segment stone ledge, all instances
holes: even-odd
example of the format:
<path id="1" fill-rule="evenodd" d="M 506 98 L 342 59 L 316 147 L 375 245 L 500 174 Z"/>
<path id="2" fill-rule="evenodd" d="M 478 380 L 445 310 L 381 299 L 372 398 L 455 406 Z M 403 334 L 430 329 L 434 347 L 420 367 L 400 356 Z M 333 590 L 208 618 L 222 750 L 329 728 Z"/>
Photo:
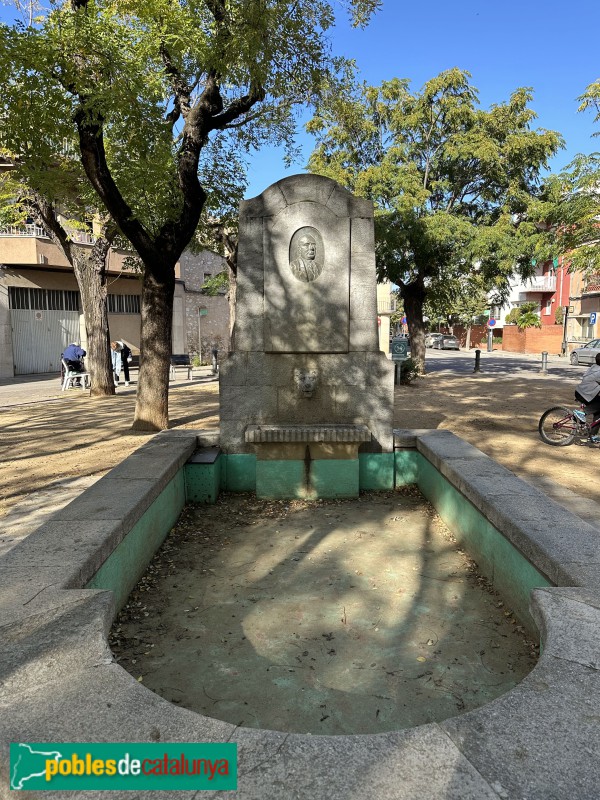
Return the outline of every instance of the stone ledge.
<path id="1" fill-rule="evenodd" d="M 313 442 L 342 443 L 355 442 L 371 442 L 371 433 L 367 425 L 353 425 L 334 424 L 330 425 L 249 425 L 245 431 L 245 443 L 282 443 Z"/>

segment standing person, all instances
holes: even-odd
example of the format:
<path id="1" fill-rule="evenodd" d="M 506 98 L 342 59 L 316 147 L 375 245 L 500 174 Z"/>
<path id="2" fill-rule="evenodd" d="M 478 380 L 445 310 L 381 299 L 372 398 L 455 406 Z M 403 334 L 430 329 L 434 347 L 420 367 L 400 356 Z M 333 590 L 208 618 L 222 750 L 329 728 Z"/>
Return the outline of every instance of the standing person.
<path id="1" fill-rule="evenodd" d="M 130 385 L 130 381 L 129 364 L 132 358 L 132 352 L 126 343 L 122 340 L 118 340 L 117 343 L 121 348 L 121 361 L 125 380 L 124 383 L 125 387 Z"/>
<path id="2" fill-rule="evenodd" d="M 115 386 L 119 386 L 119 379 L 122 366 L 121 349 L 119 345 L 115 340 L 111 344 L 111 355 L 113 374 L 114 374 Z"/>
<path id="3" fill-rule="evenodd" d="M 600 353 L 596 353 L 595 364 L 589 367 L 583 375 L 581 381 L 575 390 L 575 398 L 586 405 L 585 411 L 575 411 L 577 417 L 586 413 L 593 413 L 593 419 L 595 423 L 600 417 Z M 595 442 L 600 441 L 600 436 L 592 436 L 591 440 Z"/>

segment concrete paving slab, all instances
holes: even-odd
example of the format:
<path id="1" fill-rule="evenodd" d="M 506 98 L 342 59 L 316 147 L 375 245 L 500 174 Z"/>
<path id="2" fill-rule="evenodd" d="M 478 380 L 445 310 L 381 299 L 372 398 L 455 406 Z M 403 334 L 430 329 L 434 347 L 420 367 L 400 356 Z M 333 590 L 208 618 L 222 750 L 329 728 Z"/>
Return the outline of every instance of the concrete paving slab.
<path id="1" fill-rule="evenodd" d="M 123 538 L 125 530 L 123 523 L 118 520 L 89 520 L 81 519 L 71 520 L 57 519 L 53 517 L 45 525 L 26 538 L 19 547 L 15 548 L 5 555 L 2 561 L 3 567 L 28 569 L 60 568 L 61 584 L 66 587 L 85 585 Z M 74 552 L 78 554 L 77 559 L 71 559 Z M 59 573 L 53 571 L 54 577 Z"/>
<path id="2" fill-rule="evenodd" d="M 17 505 L 11 508 L 0 522 L 0 557 L 48 520 L 55 513 L 77 497 L 99 479 L 102 475 L 90 475 L 77 478 L 69 478 L 56 482 L 43 490 L 35 492 L 25 498 Z"/>
<path id="3" fill-rule="evenodd" d="M 554 657 L 600 670 L 600 641 L 598 634 L 600 623 L 600 591 L 590 591 L 572 588 L 534 589 L 535 602 L 538 607 L 538 614 L 544 634 L 544 652 L 550 657 Z"/>
<path id="4" fill-rule="evenodd" d="M 600 704 L 600 673 L 595 669 L 550 656 L 543 658 L 535 669 L 516 689 L 475 712 L 448 720 L 439 724 L 479 774 L 502 798 L 526 798 L 530 800 L 569 799 L 590 800 L 598 796 L 598 770 L 589 768 L 600 760 L 600 739 L 597 710 Z"/>

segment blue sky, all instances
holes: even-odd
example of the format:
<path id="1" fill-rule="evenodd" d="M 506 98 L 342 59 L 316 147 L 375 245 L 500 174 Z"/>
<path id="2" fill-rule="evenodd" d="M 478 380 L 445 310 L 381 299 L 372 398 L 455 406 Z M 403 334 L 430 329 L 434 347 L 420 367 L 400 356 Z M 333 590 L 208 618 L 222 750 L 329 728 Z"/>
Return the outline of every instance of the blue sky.
<path id="1" fill-rule="evenodd" d="M 555 0 L 526 0 L 497 3 L 486 0 L 433 0 L 418 3 L 399 0 L 383 0 L 383 6 L 366 30 L 353 30 L 341 20 L 332 37 L 335 51 L 356 60 L 361 78 L 373 84 L 395 77 L 410 79 L 412 91 L 417 91 L 430 78 L 454 66 L 470 71 L 473 85 L 478 89 L 481 108 L 507 100 L 514 89 L 521 86 L 531 87 L 534 94 L 532 106 L 538 116 L 535 126 L 559 131 L 566 140 L 566 148 L 553 160 L 552 169 L 557 171 L 567 165 L 577 153 L 600 151 L 600 138 L 592 139 L 592 132 L 600 130 L 600 124 L 594 125 L 592 112 L 577 113 L 577 99 L 589 84 L 600 78 L 600 0 L 583 0 L 573 5 Z M 247 197 L 252 197 L 286 174 L 302 172 L 312 147 L 312 140 L 304 136 L 304 157 L 289 170 L 284 169 L 281 153 L 264 151 L 252 158 Z"/>

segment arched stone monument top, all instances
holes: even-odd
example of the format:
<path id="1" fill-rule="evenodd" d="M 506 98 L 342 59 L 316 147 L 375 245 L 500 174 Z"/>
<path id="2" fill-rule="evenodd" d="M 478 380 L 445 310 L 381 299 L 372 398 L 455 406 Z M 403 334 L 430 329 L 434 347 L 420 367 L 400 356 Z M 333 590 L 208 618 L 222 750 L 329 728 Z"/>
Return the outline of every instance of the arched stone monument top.
<path id="1" fill-rule="evenodd" d="M 240 205 L 240 218 L 249 219 L 253 218 L 275 216 L 291 205 L 306 202 L 319 204 L 326 207 L 337 217 L 373 218 L 373 205 L 371 201 L 357 197 L 331 179 L 323 176 L 307 173 L 289 176 L 280 180 L 268 187 L 256 197 L 243 201 Z"/>

